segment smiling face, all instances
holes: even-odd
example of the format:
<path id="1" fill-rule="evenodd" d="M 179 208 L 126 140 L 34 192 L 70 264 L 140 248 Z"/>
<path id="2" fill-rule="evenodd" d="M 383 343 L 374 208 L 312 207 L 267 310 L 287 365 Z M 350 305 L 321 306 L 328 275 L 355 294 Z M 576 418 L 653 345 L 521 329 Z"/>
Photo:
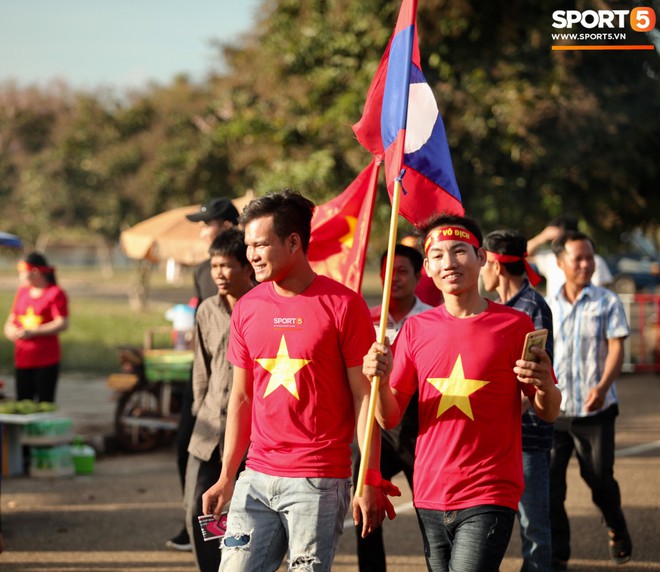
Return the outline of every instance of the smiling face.
<path id="1" fill-rule="evenodd" d="M 272 215 L 254 219 L 245 225 L 245 242 L 247 246 L 247 257 L 255 271 L 255 277 L 258 282 L 274 281 L 278 282 L 287 276 L 295 264 L 294 251 L 295 235 L 282 239 L 275 233 Z"/>
<path id="2" fill-rule="evenodd" d="M 424 263 L 427 273 L 433 280 L 436 286 L 446 295 L 458 295 L 473 290 L 478 291 L 478 282 L 481 267 L 485 264 L 486 258 L 484 248 L 479 248 L 475 253 L 475 248 L 466 242 L 455 240 L 441 240 L 430 243 Z"/>
<path id="3" fill-rule="evenodd" d="M 593 246 L 589 240 L 570 240 L 565 243 L 564 247 L 564 251 L 560 253 L 557 259 L 557 263 L 560 269 L 562 269 L 566 277 L 566 281 L 567 285 L 583 288 L 590 283 L 595 270 L 595 262 Z"/>

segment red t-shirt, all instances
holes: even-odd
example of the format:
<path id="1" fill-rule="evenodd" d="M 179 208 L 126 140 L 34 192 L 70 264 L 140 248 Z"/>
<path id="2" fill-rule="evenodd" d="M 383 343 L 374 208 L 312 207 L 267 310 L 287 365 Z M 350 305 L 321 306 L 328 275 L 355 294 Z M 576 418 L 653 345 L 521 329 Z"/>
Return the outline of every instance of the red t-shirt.
<path id="1" fill-rule="evenodd" d="M 43 323 L 51 322 L 57 316 L 68 317 L 68 304 L 66 295 L 62 289 L 55 285 L 51 285 L 46 288 L 38 298 L 31 298 L 29 287 L 19 287 L 11 311 L 14 315 L 14 324 L 25 329 L 31 329 Z M 61 358 L 59 339 L 57 333 L 28 339 L 20 339 L 15 342 L 15 367 L 20 368 L 29 368 L 49 366 L 59 363 Z"/>
<path id="2" fill-rule="evenodd" d="M 523 490 L 520 390 L 533 395 L 535 388 L 518 382 L 513 370 L 516 360 L 520 358 L 526 333 L 534 329 L 531 319 L 523 313 L 508 307 L 489 302 L 488 309 L 475 317 L 462 319 L 451 316 L 443 305 L 408 319 L 399 333 L 393 349 L 395 357 L 390 383 L 395 390 L 410 396 L 419 388 L 419 432 L 416 448 L 414 488 L 414 504 L 419 508 L 442 510 L 457 510 L 485 504 L 505 506 L 516 510 Z"/>
<path id="3" fill-rule="evenodd" d="M 348 478 L 351 473 L 351 451 L 355 424 L 353 399 L 347 376 L 347 368 L 360 366 L 375 337 L 368 308 L 359 295 L 335 281 L 318 275 L 304 292 L 293 297 L 282 297 L 275 292 L 273 284 L 269 282 L 259 285 L 239 300 L 232 311 L 231 332 L 227 358 L 234 366 L 253 371 L 252 430 L 247 466 L 255 470 L 275 476 Z"/>

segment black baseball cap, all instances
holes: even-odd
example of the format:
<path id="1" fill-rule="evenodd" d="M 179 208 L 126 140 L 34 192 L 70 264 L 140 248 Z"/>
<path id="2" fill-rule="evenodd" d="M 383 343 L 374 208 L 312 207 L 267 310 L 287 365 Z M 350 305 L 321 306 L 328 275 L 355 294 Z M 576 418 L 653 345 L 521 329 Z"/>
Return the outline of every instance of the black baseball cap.
<path id="1" fill-rule="evenodd" d="M 238 218 L 239 214 L 236 208 L 229 199 L 223 197 L 213 199 L 201 206 L 199 212 L 191 214 L 185 217 L 192 222 L 206 222 L 217 219 L 230 222 L 235 225 L 238 223 Z"/>

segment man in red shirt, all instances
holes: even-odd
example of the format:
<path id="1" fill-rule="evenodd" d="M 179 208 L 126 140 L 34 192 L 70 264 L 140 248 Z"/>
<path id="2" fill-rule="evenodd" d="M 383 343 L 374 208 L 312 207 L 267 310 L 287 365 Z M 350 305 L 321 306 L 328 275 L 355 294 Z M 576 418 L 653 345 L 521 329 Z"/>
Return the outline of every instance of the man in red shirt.
<path id="1" fill-rule="evenodd" d="M 497 571 L 508 545 L 523 484 L 521 438 L 521 389 L 528 396 L 537 415 L 547 421 L 553 421 L 558 414 L 561 395 L 556 387 L 550 361 L 545 351 L 535 349 L 539 362 L 521 360 L 525 335 L 535 328 L 527 315 L 481 297 L 478 288 L 479 273 L 486 260 L 480 228 L 472 219 L 442 214 L 423 230 L 426 271 L 445 295 L 443 305 L 408 319 L 397 336 L 392 352 L 387 346 L 375 343 L 365 357 L 363 371 L 368 377 L 381 376 L 376 417 L 381 427 L 388 429 L 398 424 L 414 392 L 419 390 L 419 428 L 415 463 L 414 502 L 420 521 L 428 569 L 433 571 L 460 570 L 464 572 Z"/>
<path id="2" fill-rule="evenodd" d="M 357 419 L 359 443 L 363 442 L 370 386 L 361 369 L 362 358 L 375 336 L 367 306 L 358 294 L 331 279 L 314 274 L 306 258 L 314 204 L 295 192 L 288 190 L 256 199 L 245 208 L 239 222 L 244 225 L 247 254 L 260 284 L 239 300 L 233 309 L 227 358 L 234 366 L 220 478 L 204 495 L 204 512 L 219 515 L 231 499 L 226 535 L 223 540 L 221 570 L 277 570 L 287 552 L 291 568 L 330 570 L 349 501 L 351 466 L 351 445 Z M 381 488 L 367 485 L 362 497 L 353 500 L 353 517 L 356 522 L 362 519 L 364 535 L 379 527 L 386 510 Z M 369 468 L 379 470 L 379 430 L 373 432 Z M 246 468 L 235 482 L 237 470 L 249 445 Z"/>

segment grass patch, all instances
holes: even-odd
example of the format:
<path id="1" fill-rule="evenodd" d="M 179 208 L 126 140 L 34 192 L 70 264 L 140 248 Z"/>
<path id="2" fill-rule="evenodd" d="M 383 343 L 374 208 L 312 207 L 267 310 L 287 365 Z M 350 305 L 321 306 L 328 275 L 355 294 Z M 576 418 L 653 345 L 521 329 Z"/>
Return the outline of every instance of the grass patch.
<path id="1" fill-rule="evenodd" d="M 143 312 L 131 312 L 126 300 L 103 300 L 91 298 L 70 299 L 70 329 L 61 335 L 62 349 L 62 370 L 95 372 L 105 374 L 117 370 L 119 365 L 117 347 L 121 345 L 130 345 L 142 347 L 144 335 L 147 328 L 172 325 L 164 318 L 164 312 L 168 305 L 157 309 L 153 303 L 151 309 Z"/>
<path id="2" fill-rule="evenodd" d="M 69 297 L 69 329 L 59 336 L 62 346 L 62 373 L 79 373 L 105 375 L 118 371 L 119 364 L 117 346 L 122 345 L 133 345 L 142 348 L 146 329 L 156 327 L 171 327 L 171 323 L 164 318 L 165 311 L 174 304 L 187 302 L 193 291 L 192 271 L 188 269 L 177 286 L 166 284 L 163 272 L 154 271 L 151 279 L 152 291 L 148 309 L 140 312 L 133 311 L 130 307 L 127 295 L 134 277 L 130 271 L 118 272 L 111 278 L 101 277 L 98 270 L 67 268 L 58 269 L 58 280 Z M 10 310 L 17 284 L 15 269 L 0 269 L 0 320 L 3 325 Z M 364 275 L 363 291 L 370 304 L 380 303 L 380 277 L 376 272 L 368 271 Z M 13 344 L 2 334 L 0 338 L 0 374 L 5 375 L 13 372 Z M 165 346 L 169 340 L 161 335 L 155 339 L 159 346 Z"/>
<path id="3" fill-rule="evenodd" d="M 59 335 L 62 346 L 62 372 L 91 372 L 103 375 L 119 370 L 117 345 L 134 345 L 142 348 L 146 328 L 172 325 L 164 318 L 164 312 L 172 304 L 166 303 L 151 303 L 148 310 L 141 312 L 132 312 L 126 299 L 91 297 L 69 297 L 69 330 Z M 6 374 L 13 371 L 13 344 L 3 335 L 0 344 L 0 372 Z M 9 313 L 14 294 L 9 292 L 0 292 L 0 309 L 2 309 L 2 325 Z"/>

